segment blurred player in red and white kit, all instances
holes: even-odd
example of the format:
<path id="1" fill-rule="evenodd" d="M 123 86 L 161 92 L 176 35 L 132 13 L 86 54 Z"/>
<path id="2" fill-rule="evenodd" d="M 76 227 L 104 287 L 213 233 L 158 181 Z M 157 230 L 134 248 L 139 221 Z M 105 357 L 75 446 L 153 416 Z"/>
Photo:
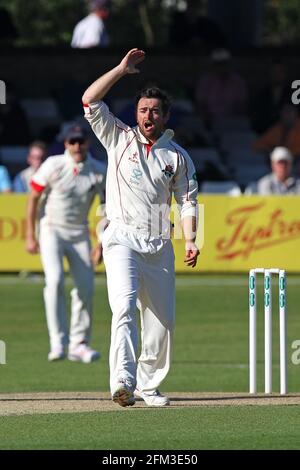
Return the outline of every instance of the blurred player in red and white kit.
<path id="1" fill-rule="evenodd" d="M 85 115 L 96 135 L 108 152 L 107 194 L 106 207 L 109 224 L 103 235 L 103 252 L 106 269 L 109 299 L 112 314 L 110 357 L 110 387 L 113 401 L 122 406 L 134 405 L 136 396 L 140 397 L 150 406 L 164 406 L 169 404 L 169 398 L 159 393 L 159 386 L 166 376 L 170 366 L 175 313 L 175 289 L 174 256 L 170 235 L 169 209 L 173 192 L 180 209 L 186 252 L 185 262 L 193 268 L 196 264 L 199 251 L 195 243 L 197 222 L 197 185 L 194 166 L 187 152 L 174 142 L 172 129 L 164 130 L 169 116 L 170 101 L 166 93 L 156 87 L 145 89 L 137 95 L 136 104 L 137 127 L 131 128 L 112 115 L 102 99 L 114 84 L 125 75 L 139 72 L 136 67 L 145 57 L 144 51 L 132 48 L 117 66 L 96 80 L 84 93 L 83 100 Z M 137 362 L 137 338 L 136 305 L 141 312 L 141 354 Z"/>
<path id="2" fill-rule="evenodd" d="M 27 231 L 26 248 L 29 253 L 34 254 L 40 251 L 45 277 L 44 299 L 50 342 L 49 362 L 65 358 L 65 349 L 68 344 L 68 359 L 88 363 L 100 358 L 99 353 L 89 347 L 91 329 L 94 282 L 94 273 L 93 266 L 100 262 L 102 257 L 102 247 L 100 242 L 92 252 L 87 217 L 94 198 L 98 193 L 102 204 L 104 201 L 106 168 L 104 164 L 92 158 L 88 153 L 89 143 L 86 130 L 77 124 L 68 130 L 65 139 L 65 153 L 61 155 L 48 157 L 32 178 L 27 213 Z M 71 293 L 71 320 L 69 335 L 67 324 L 64 293 L 63 257 L 67 258 L 75 286 Z M 44 210 L 40 211 L 39 204 L 42 194 L 45 194 Z M 38 214 L 40 218 L 39 225 L 39 242 L 36 237 L 36 227 Z"/>

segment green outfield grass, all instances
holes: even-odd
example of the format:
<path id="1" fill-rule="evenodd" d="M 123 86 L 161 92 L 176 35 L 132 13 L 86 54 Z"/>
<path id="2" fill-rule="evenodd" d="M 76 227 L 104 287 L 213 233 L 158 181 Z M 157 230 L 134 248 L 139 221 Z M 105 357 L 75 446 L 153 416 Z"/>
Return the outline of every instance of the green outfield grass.
<path id="1" fill-rule="evenodd" d="M 295 406 L 243 406 L 243 407 L 167 409 L 135 409 L 98 413 L 79 413 L 69 414 L 1 417 L 0 436 L 0 448 L 5 449 L 72 449 L 157 449 L 296 448 L 300 447 L 299 408 Z M 172 368 L 161 389 L 164 392 L 248 392 L 248 291 L 246 275 L 198 276 L 177 276 L 177 309 Z M 104 277 L 98 277 L 97 282 L 92 346 L 102 351 L 101 361 L 88 365 L 67 362 L 47 363 L 48 341 L 44 314 L 42 293 L 43 283 L 37 278 L 22 279 L 0 276 L 1 321 L 0 330 L 0 340 L 5 341 L 7 350 L 7 365 L 0 365 L 0 392 L 65 391 L 108 391 L 108 354 L 110 331 L 110 315 Z M 289 275 L 288 294 L 288 356 L 289 392 L 300 392 L 300 365 L 292 365 L 292 342 L 300 338 L 300 319 L 298 311 L 298 293 L 300 286 L 300 277 Z M 277 300 L 274 294 L 274 339 L 273 343 L 274 365 L 274 391 L 279 391 L 278 342 L 278 321 L 275 312 Z M 259 322 L 258 379 L 259 390 L 263 391 L 263 314 L 261 309 Z M 70 285 L 66 286 L 66 294 L 70 289 Z M 124 426 L 129 432 L 124 434 Z"/>
<path id="2" fill-rule="evenodd" d="M 1 418 L 1 449 L 109 449 L 161 449 L 271 449 L 299 449 L 299 430 L 300 408 L 295 406 L 283 407 L 247 407 L 186 409 L 165 409 L 133 410 L 93 413 L 38 415 Z"/>

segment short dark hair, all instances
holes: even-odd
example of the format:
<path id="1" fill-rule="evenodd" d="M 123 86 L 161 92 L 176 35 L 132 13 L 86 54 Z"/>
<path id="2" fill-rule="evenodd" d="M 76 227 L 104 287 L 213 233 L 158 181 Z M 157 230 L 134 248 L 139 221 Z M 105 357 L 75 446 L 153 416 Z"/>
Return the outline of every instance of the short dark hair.
<path id="1" fill-rule="evenodd" d="M 144 88 L 137 93 L 135 99 L 135 107 L 137 108 L 139 100 L 142 98 L 155 98 L 160 100 L 161 102 L 163 114 L 164 116 L 169 112 L 171 105 L 171 100 L 168 94 L 163 90 L 157 87 L 146 87 L 148 88 Z"/>

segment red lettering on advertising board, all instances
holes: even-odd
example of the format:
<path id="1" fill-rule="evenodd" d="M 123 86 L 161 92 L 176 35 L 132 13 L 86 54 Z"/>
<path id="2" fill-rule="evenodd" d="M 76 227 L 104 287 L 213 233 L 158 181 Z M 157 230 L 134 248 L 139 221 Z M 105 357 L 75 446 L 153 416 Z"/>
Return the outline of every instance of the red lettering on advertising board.
<path id="1" fill-rule="evenodd" d="M 262 223 L 257 224 L 257 215 L 254 223 L 252 216 L 257 214 L 267 204 L 264 202 L 260 202 L 255 204 L 236 208 L 227 214 L 225 220 L 226 225 L 230 230 L 229 234 L 218 239 L 216 243 L 217 255 L 217 259 L 233 259 L 238 257 L 247 258 L 254 251 L 266 248 L 298 238 L 300 238 L 300 220 L 287 220 L 286 216 L 282 208 L 277 208 L 265 214 Z"/>

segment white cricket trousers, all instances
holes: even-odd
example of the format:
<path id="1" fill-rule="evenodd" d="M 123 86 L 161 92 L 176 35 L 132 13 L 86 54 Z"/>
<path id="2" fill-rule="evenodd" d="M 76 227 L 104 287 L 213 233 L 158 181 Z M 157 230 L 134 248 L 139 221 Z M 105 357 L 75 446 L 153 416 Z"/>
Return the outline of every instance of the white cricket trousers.
<path id="1" fill-rule="evenodd" d="M 92 313 L 92 302 L 94 290 L 94 274 L 90 256 L 90 251 L 91 247 L 88 233 L 82 232 L 71 237 L 72 232 L 66 232 L 45 224 L 41 224 L 40 231 L 40 247 L 41 257 L 45 275 L 44 299 L 45 305 L 47 324 L 50 340 L 50 349 L 59 348 L 68 344 L 70 348 L 74 347 L 83 341 L 89 342 L 90 337 Z M 71 310 L 70 333 L 68 334 L 67 318 L 66 311 L 64 289 L 64 275 L 63 260 L 64 256 L 67 258 L 71 274 L 74 281 L 75 287 L 71 292 Z"/>
<path id="2" fill-rule="evenodd" d="M 125 380 L 133 390 L 136 388 L 141 391 L 152 391 L 157 389 L 166 376 L 170 368 L 172 343 L 175 315 L 175 289 L 174 256 L 172 244 L 169 240 L 157 254 L 141 253 L 121 244 L 110 244 L 107 249 L 104 248 L 104 260 L 106 268 L 109 301 L 112 312 L 111 340 L 109 360 L 110 368 L 110 387 L 112 395 L 116 389 L 118 382 Z M 141 354 L 137 362 L 136 358 L 138 341 L 136 310 L 137 305 L 140 311 L 141 319 Z"/>

